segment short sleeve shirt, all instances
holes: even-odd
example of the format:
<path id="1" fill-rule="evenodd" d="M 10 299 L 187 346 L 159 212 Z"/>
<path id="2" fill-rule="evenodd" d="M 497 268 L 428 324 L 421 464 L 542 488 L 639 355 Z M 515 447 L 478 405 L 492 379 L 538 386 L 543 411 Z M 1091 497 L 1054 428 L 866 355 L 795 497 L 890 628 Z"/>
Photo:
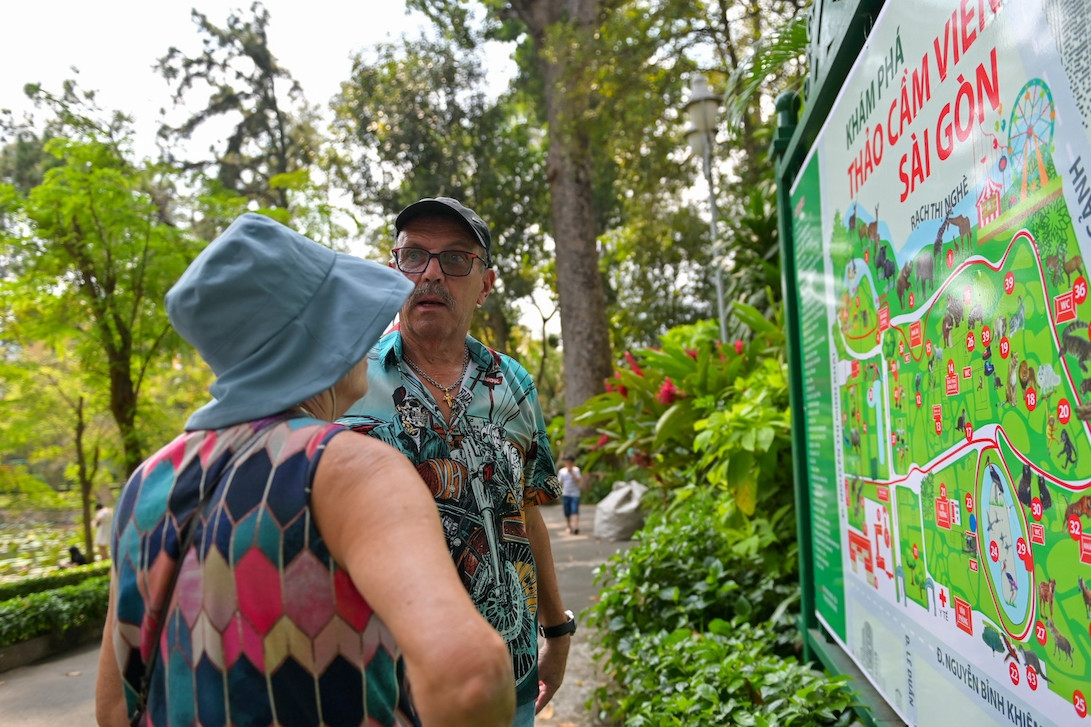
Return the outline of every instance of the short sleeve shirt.
<path id="1" fill-rule="evenodd" d="M 566 497 L 581 497 L 581 492 L 579 482 L 582 476 L 581 470 L 577 467 L 568 468 L 563 466 L 559 473 L 559 480 L 562 486 L 562 495 Z"/>
<path id="2" fill-rule="evenodd" d="M 519 705 L 533 700 L 537 694 L 537 584 L 535 567 L 522 509 L 557 499 L 560 489 L 534 382 L 524 368 L 508 356 L 493 351 L 471 337 L 466 338 L 471 362 L 453 405 L 449 428 L 431 393 L 403 360 L 401 335 L 395 331 L 384 336 L 369 356 L 369 391 L 339 422 L 398 448 L 413 462 L 435 499 L 449 550 L 463 583 L 481 613 L 504 637 L 512 655 Z"/>

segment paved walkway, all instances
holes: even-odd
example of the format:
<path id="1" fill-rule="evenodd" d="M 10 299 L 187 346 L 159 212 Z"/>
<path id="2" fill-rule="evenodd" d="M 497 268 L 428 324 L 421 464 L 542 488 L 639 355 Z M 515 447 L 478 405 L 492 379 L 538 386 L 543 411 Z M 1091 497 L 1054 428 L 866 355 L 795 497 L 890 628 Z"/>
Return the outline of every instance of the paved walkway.
<path id="1" fill-rule="evenodd" d="M 8 727 L 96 727 L 93 707 L 99 645 L 91 644 L 75 651 L 28 666 L 0 673 L 0 726 Z M 544 519 L 551 532 L 556 569 L 566 606 L 578 614 L 597 599 L 598 588 L 593 584 L 593 569 L 619 549 L 627 548 L 629 543 L 612 543 L 597 541 L 593 536 L 594 506 L 582 505 L 580 535 L 567 535 L 561 506 L 543 507 Z M 553 701 L 536 720 L 537 727 L 591 727 L 596 723 L 584 705 L 598 685 L 591 654 L 588 629 L 579 629 L 573 640 L 565 682 Z"/>

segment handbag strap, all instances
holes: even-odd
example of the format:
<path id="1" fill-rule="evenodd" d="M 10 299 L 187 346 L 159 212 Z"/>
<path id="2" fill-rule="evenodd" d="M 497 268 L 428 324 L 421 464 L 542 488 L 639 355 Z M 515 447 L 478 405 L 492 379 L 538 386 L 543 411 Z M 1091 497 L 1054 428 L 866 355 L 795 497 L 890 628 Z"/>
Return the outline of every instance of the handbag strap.
<path id="1" fill-rule="evenodd" d="M 131 727 L 135 727 L 142 722 L 150 692 L 151 679 L 156 666 L 161 636 L 167 620 L 167 611 L 180 574 L 182 564 L 193 540 L 196 522 L 203 513 L 223 478 L 236 466 L 239 456 L 248 450 L 267 427 L 262 426 L 236 450 L 217 476 L 204 490 L 199 502 L 185 522 L 181 532 L 178 566 L 173 569 L 170 581 L 164 596 L 161 618 L 157 621 L 148 659 L 146 663 L 137 705 L 137 710 L 130 721 Z"/>

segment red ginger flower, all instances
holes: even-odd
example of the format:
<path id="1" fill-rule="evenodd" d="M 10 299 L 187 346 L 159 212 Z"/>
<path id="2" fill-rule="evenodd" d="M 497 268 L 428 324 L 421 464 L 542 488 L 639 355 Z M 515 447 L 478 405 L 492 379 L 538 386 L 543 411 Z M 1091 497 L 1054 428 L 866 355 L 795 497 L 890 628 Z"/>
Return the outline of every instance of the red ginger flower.
<path id="1" fill-rule="evenodd" d="M 609 435 L 603 433 L 599 438 L 595 445 L 594 444 L 591 448 L 592 451 L 601 449 L 602 447 L 606 445 L 609 440 Z"/>
<path id="2" fill-rule="evenodd" d="M 670 405 L 680 397 L 680 392 L 669 377 L 665 377 L 664 381 L 657 395 L 657 400 L 664 405 Z"/>
<path id="3" fill-rule="evenodd" d="M 639 376 L 643 376 L 643 372 L 637 363 L 635 357 L 629 351 L 625 351 L 625 356 L 634 373 Z"/>
<path id="4" fill-rule="evenodd" d="M 623 398 L 627 398 L 627 387 L 620 383 L 617 383 L 613 388 L 613 390 L 620 394 Z M 620 380 L 621 376 L 620 372 L 615 372 L 615 378 Z"/>
<path id="5" fill-rule="evenodd" d="M 737 339 L 734 343 L 735 350 L 738 355 L 742 355 L 744 347 L 743 341 Z"/>

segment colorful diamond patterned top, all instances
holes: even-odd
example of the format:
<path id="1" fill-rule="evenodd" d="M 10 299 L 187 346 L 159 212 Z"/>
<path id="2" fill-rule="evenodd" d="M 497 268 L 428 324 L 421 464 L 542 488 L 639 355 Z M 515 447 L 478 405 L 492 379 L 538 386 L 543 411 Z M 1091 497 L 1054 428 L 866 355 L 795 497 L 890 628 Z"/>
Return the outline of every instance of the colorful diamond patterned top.
<path id="1" fill-rule="evenodd" d="M 130 714 L 135 708 L 157 618 L 166 617 L 149 694 L 148 725 L 382 725 L 413 725 L 401 685 L 403 666 L 393 637 L 329 554 L 311 516 L 309 501 L 312 477 L 327 442 L 343 428 L 313 419 L 281 417 L 224 428 L 185 432 L 142 464 L 129 480 L 118 503 L 113 542 L 118 628 L 113 636 Z M 161 604 L 179 560 L 179 531 L 198 506 L 203 486 L 217 487 L 201 513 L 170 603 L 164 611 Z"/>

